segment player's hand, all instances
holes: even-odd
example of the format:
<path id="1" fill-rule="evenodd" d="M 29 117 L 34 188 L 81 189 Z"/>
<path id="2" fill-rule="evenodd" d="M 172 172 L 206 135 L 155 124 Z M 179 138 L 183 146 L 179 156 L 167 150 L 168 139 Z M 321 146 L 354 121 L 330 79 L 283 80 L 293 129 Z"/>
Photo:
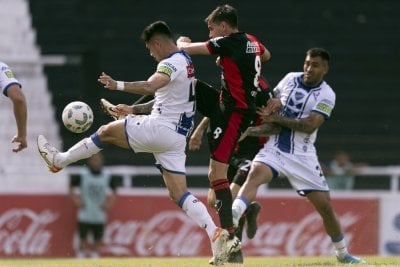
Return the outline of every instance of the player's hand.
<path id="1" fill-rule="evenodd" d="M 240 142 L 245 139 L 248 135 L 248 132 L 249 128 L 252 128 L 250 127 L 248 127 L 245 132 L 242 133 L 238 141 L 239 142 Z"/>
<path id="2" fill-rule="evenodd" d="M 200 149 L 202 142 L 202 134 L 199 134 L 193 133 L 190 138 L 189 141 L 189 150 L 191 151 L 195 151 Z"/>
<path id="3" fill-rule="evenodd" d="M 262 107 L 264 108 L 259 108 L 257 111 L 257 113 L 260 117 L 263 123 L 272 122 L 274 122 L 278 119 L 276 118 L 280 115 L 276 112 L 271 114 L 266 108 L 267 107 Z"/>
<path id="4" fill-rule="evenodd" d="M 116 111 L 118 115 L 121 116 L 121 115 L 124 116 L 131 114 L 133 114 L 133 106 L 124 104 L 119 104 L 115 106 L 115 113 Z"/>
<path id="5" fill-rule="evenodd" d="M 278 113 L 282 106 L 280 99 L 276 98 L 272 98 L 267 101 L 267 111 L 271 114 Z"/>
<path id="6" fill-rule="evenodd" d="M 177 42 L 177 47 L 180 49 L 184 47 L 186 47 L 184 46 L 192 42 L 190 38 L 185 36 L 181 36 L 177 39 L 176 44 Z"/>
<path id="7" fill-rule="evenodd" d="M 102 73 L 99 77 L 98 81 L 104 85 L 104 89 L 105 88 L 112 90 L 116 90 L 117 88 L 117 83 L 112 77 L 108 75 L 104 72 L 102 72 Z"/>
<path id="8" fill-rule="evenodd" d="M 17 143 L 17 147 L 12 149 L 12 151 L 16 153 L 26 148 L 27 146 L 27 142 L 26 137 L 21 137 L 17 135 L 15 135 L 12 139 L 11 143 Z"/>

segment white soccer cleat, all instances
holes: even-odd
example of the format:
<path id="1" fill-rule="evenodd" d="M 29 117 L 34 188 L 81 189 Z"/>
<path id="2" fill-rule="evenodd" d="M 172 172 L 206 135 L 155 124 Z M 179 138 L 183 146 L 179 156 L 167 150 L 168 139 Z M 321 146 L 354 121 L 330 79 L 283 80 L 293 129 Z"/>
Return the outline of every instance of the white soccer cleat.
<path id="1" fill-rule="evenodd" d="M 48 167 L 51 172 L 55 173 L 61 170 L 63 168 L 59 168 L 54 165 L 54 159 L 55 157 L 59 152 L 56 148 L 49 144 L 47 140 L 43 135 L 39 135 L 37 139 L 37 144 L 38 150 L 41 156 L 45 161 Z"/>
<path id="2" fill-rule="evenodd" d="M 215 265 L 222 265 L 226 262 L 227 262 L 229 254 L 228 255 L 228 251 L 227 242 L 229 237 L 229 233 L 224 229 L 218 228 L 214 234 L 211 241 L 211 246 L 213 254 L 213 256 L 210 260 L 209 263 Z"/>
<path id="3" fill-rule="evenodd" d="M 123 119 L 126 116 L 122 115 L 118 115 L 118 114 L 115 110 L 115 105 L 114 105 L 105 99 L 103 97 L 100 101 L 101 106 L 104 112 L 115 120 Z"/>

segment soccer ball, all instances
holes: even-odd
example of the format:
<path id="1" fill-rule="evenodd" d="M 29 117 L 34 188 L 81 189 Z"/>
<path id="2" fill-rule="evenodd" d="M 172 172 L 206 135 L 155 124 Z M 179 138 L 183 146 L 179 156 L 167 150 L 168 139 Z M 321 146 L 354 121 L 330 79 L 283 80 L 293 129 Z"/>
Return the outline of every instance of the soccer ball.
<path id="1" fill-rule="evenodd" d="M 66 128 L 70 131 L 76 133 L 82 133 L 88 130 L 91 126 L 93 122 L 93 114 L 92 110 L 88 104 L 79 101 L 75 101 L 68 104 L 64 109 L 62 113 L 62 120 Z"/>

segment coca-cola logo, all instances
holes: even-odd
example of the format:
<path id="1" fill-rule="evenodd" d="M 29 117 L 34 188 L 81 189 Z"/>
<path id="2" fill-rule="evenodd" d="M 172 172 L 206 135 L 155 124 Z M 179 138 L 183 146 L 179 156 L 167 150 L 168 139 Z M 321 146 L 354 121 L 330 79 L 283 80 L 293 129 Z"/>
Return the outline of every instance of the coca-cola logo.
<path id="1" fill-rule="evenodd" d="M 257 235 L 251 240 L 247 239 L 246 235 L 243 235 L 243 248 L 248 253 L 252 255 L 269 255 L 273 256 L 282 255 L 288 255 L 292 256 L 301 255 L 331 255 L 333 252 L 333 246 L 329 236 L 326 233 L 323 227 L 322 220 L 318 213 L 314 212 L 305 215 L 305 217 L 298 221 L 284 222 L 285 221 L 273 222 L 265 222 L 259 225 Z M 344 233 L 348 228 L 357 223 L 359 216 L 351 212 L 343 214 L 339 219 L 342 227 Z M 353 238 L 352 232 L 345 234 L 346 241 L 350 243 Z"/>
<path id="2" fill-rule="evenodd" d="M 132 249 L 135 255 L 146 256 L 162 256 L 177 255 L 186 256 L 197 255 L 204 244 L 210 245 L 207 235 L 204 230 L 200 229 L 186 214 L 179 210 L 175 211 L 166 211 L 158 213 L 146 222 L 134 221 L 127 221 L 123 222 L 117 220 L 110 222 L 106 228 L 104 240 L 104 246 L 101 251 L 119 255 L 132 255 Z"/>
<path id="3" fill-rule="evenodd" d="M 52 237 L 52 232 L 45 229 L 47 225 L 54 222 L 59 215 L 49 210 L 44 210 L 38 213 L 29 209 L 10 209 L 0 215 L 0 254 L 10 255 L 14 255 L 18 254 L 23 255 L 42 255 L 46 253 L 49 248 L 50 241 Z"/>

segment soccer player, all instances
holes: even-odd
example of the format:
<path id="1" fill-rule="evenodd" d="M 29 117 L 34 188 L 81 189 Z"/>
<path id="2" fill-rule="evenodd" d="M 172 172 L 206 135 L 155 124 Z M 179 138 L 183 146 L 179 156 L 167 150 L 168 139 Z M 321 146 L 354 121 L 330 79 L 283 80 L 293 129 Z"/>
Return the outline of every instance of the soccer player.
<path id="1" fill-rule="evenodd" d="M 342 263 L 359 263 L 364 262 L 359 258 L 353 256 L 348 252 L 340 224 L 331 206 L 329 188 L 322 172 L 317 156 L 314 144 L 317 136 L 318 128 L 330 117 L 335 104 L 335 93 L 327 83 L 323 80 L 328 71 L 330 55 L 324 48 L 313 48 L 307 51 L 303 68 L 303 72 L 292 72 L 286 75 L 274 89 L 275 95 L 280 99 L 283 108 L 281 113 L 266 114 L 263 110 L 259 112 L 265 122 L 275 123 L 281 126 L 283 130 L 278 134 L 270 136 L 270 139 L 254 159 L 247 179 L 233 203 L 232 210 L 234 223 L 237 224 L 244 211 L 255 197 L 259 186 L 270 181 L 281 174 L 287 177 L 299 196 L 306 196 L 321 216 L 326 232 L 330 237 L 335 247 L 338 261 Z M 258 126 L 246 131 L 247 136 L 258 136 L 263 134 L 262 126 Z"/>
<path id="2" fill-rule="evenodd" d="M 17 134 L 12 138 L 11 143 L 17 143 L 17 147 L 13 148 L 12 151 L 17 153 L 27 147 L 27 105 L 24 93 L 21 89 L 21 85 L 19 81 L 15 78 L 12 71 L 9 66 L 2 62 L 0 62 L 0 89 L 5 96 L 9 97 L 13 104 L 13 111 L 16 122 L 17 128 Z"/>
<path id="3" fill-rule="evenodd" d="M 230 184 L 230 188 L 232 193 L 232 197 L 235 198 L 240 188 L 244 183 L 247 177 L 251 164 L 252 160 L 268 139 L 265 135 L 258 137 L 248 137 L 237 143 L 233 154 L 229 162 L 229 166 L 227 176 Z M 261 208 L 260 204 L 254 200 L 249 206 L 244 216 L 240 219 L 238 227 L 235 234 L 241 241 L 243 228 L 245 223 L 247 224 L 247 236 L 251 239 L 254 237 L 257 230 L 257 216 Z M 209 120 L 206 116 L 199 124 L 193 132 L 189 140 L 189 149 L 195 151 L 199 149 L 201 145 L 203 136 L 209 124 Z M 262 77 L 257 91 L 256 102 L 257 107 L 261 107 L 266 106 L 268 101 L 272 98 L 273 94 L 272 89 L 263 77 Z M 228 262 L 233 263 L 243 263 L 243 257 L 241 249 L 230 254 Z M 216 205 L 215 194 L 211 188 L 208 193 L 207 201 L 209 206 L 218 210 L 218 205 Z M 201 87 L 197 90 L 209 90 L 211 86 L 203 82 L 198 80 L 195 87 Z M 270 130 L 269 134 L 273 134 L 280 131 L 280 127 L 273 127 L 269 124 Z M 261 121 L 258 115 L 254 117 L 252 125 L 259 125 Z M 278 106 L 274 107 L 275 111 L 281 107 Z M 213 258 L 208 262 L 213 265 Z M 214 94 L 214 98 L 218 98 L 218 94 Z M 211 94 L 207 101 L 211 101 Z"/>
<path id="4" fill-rule="evenodd" d="M 56 172 L 76 161 L 89 157 L 105 148 L 105 144 L 112 144 L 127 149 L 131 149 L 135 152 L 143 152 L 152 153 L 156 160 L 156 164 L 160 169 L 171 199 L 185 211 L 187 215 L 206 231 L 210 239 L 213 255 L 217 260 L 217 264 L 223 264 L 227 259 L 229 252 L 227 241 L 229 235 L 227 231 L 216 226 L 207 210 L 206 206 L 187 190 L 185 163 L 186 157 L 185 151 L 186 145 L 186 139 L 193 127 L 193 117 L 195 112 L 194 69 L 191 58 L 184 51 L 180 51 L 175 43 L 168 25 L 162 21 L 156 21 L 145 28 L 142 34 L 142 38 L 151 55 L 158 63 L 156 71 L 145 81 L 124 82 L 115 80 L 103 72 L 97 80 L 109 90 L 118 90 L 130 93 L 155 96 L 154 100 L 139 106 L 140 112 L 134 109 L 132 113 L 143 113 L 147 111 L 151 115 L 129 115 L 123 120 L 116 120 L 100 127 L 93 135 L 80 141 L 65 152 L 60 152 L 48 143 L 45 137 L 41 135 L 38 138 L 38 146 L 40 154 L 46 162 L 51 171 Z"/>
<path id="5" fill-rule="evenodd" d="M 88 159 L 87 164 L 88 168 L 83 171 L 79 176 L 71 176 L 69 192 L 72 200 L 78 209 L 77 215 L 79 235 L 79 249 L 77 253 L 78 258 L 82 258 L 89 255 L 93 258 L 100 258 L 100 247 L 102 239 L 104 235 L 104 230 L 107 220 L 107 213 L 112 207 L 116 199 L 117 183 L 116 179 L 111 177 L 103 168 L 104 163 L 103 154 L 99 152 Z M 91 232 L 93 239 L 93 244 L 89 243 L 88 237 Z M 74 190 L 78 188 L 80 190 Z"/>
<path id="6" fill-rule="evenodd" d="M 208 26 L 210 41 L 192 43 L 189 37 L 180 37 L 177 41 L 178 47 L 190 54 L 216 55 L 220 57 L 220 66 L 222 70 L 221 91 L 219 101 L 197 101 L 197 99 L 207 99 L 208 90 L 196 90 L 196 100 L 198 110 L 203 110 L 202 114 L 210 118 L 210 135 L 209 142 L 211 153 L 209 173 L 209 179 L 216 196 L 216 200 L 219 204 L 219 215 L 221 227 L 228 230 L 230 234 L 230 238 L 228 242 L 239 249 L 240 241 L 235 236 L 235 230 L 233 225 L 231 211 L 232 197 L 227 174 L 230 159 L 241 134 L 246 128 L 250 126 L 256 109 L 255 102 L 261 69 L 261 62 L 270 59 L 270 53 L 256 37 L 247 33 L 238 31 L 238 18 L 236 9 L 226 4 L 218 7 L 209 14 L 205 20 Z"/>

